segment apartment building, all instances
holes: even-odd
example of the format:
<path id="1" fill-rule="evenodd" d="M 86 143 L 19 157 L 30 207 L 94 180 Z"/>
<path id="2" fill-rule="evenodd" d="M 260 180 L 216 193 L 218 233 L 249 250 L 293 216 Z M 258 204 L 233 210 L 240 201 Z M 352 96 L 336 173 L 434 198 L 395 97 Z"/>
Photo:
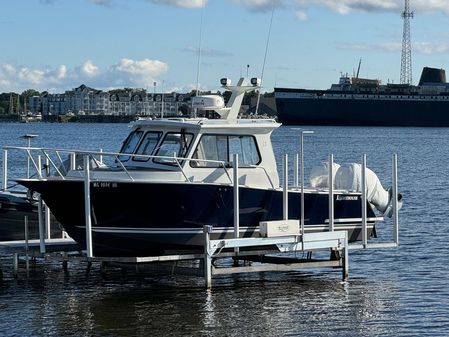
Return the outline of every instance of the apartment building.
<path id="1" fill-rule="evenodd" d="M 174 93 L 149 93 L 143 89 L 128 89 L 112 90 L 108 92 L 91 88 L 83 84 L 83 85 L 61 94 L 54 94 L 46 93 L 40 96 L 34 96 L 29 98 L 29 109 L 31 113 L 41 113 L 45 115 L 87 114 L 100 115 L 137 115 L 148 116 L 152 115 L 161 116 L 177 116 L 182 106 L 187 104 L 184 99 L 189 97 L 186 95 Z"/>

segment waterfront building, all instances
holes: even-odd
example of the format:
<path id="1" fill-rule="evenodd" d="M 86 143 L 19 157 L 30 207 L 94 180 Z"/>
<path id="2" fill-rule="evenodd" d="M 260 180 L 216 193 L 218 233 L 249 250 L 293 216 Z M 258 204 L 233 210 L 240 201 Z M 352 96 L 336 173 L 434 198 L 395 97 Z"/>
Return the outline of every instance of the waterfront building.
<path id="1" fill-rule="evenodd" d="M 41 114 L 42 112 L 42 102 L 43 100 L 41 96 L 30 96 L 28 100 L 28 109 L 29 111 L 37 114 Z"/>
<path id="2" fill-rule="evenodd" d="M 112 90 L 108 92 L 91 88 L 84 84 L 65 93 L 53 94 L 46 92 L 40 96 L 33 96 L 28 99 L 29 111 L 32 113 L 41 113 L 44 115 L 64 115 L 68 114 L 83 115 L 125 115 L 148 116 L 177 116 L 187 103 L 184 102 L 186 95 L 175 93 L 149 93 L 144 89 L 124 89 Z"/>

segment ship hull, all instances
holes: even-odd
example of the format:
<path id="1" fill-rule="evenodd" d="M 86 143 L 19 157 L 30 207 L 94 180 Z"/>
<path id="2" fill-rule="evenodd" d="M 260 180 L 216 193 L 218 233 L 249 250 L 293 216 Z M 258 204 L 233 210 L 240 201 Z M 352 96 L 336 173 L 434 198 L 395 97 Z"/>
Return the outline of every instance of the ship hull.
<path id="1" fill-rule="evenodd" d="M 276 105 L 279 122 L 289 125 L 326 125 L 349 126 L 381 126 L 426 127 L 449 127 L 449 96 L 436 96 L 435 100 L 430 97 L 425 99 L 411 98 L 393 95 L 382 98 L 369 98 L 359 97 L 354 99 L 350 93 L 340 98 L 326 98 L 324 93 L 310 98 L 301 97 L 308 92 L 305 90 L 275 88 Z"/>
<path id="2" fill-rule="evenodd" d="M 233 237 L 233 187 L 213 184 L 121 182 L 91 183 L 92 227 L 93 246 L 94 256 L 147 256 L 165 254 L 177 250 L 192 250 L 201 251 L 203 247 L 203 225 L 213 225 L 212 239 L 227 238 Z M 83 181 L 52 181 L 24 180 L 20 183 L 41 194 L 46 203 L 70 236 L 85 247 L 85 221 Z M 282 220 L 282 191 L 268 190 L 240 187 L 240 236 L 248 237 L 259 236 L 259 221 Z M 335 229 L 348 230 L 350 241 L 361 240 L 361 197 L 354 195 L 350 198 L 340 198 L 337 193 L 335 197 Z M 328 230 L 328 194 L 308 193 L 305 197 L 305 226 L 308 231 L 321 231 Z M 299 220 L 300 193 L 289 193 L 289 218 Z M 374 221 L 369 221 L 369 235 L 374 231 Z M 375 218 L 373 210 L 368 206 L 368 217 Z"/>
<path id="3" fill-rule="evenodd" d="M 8 241 L 25 240 L 25 218 L 27 218 L 28 230 L 28 239 L 39 239 L 39 234 L 38 207 L 36 202 L 31 202 L 26 196 L 26 194 L 17 192 L 0 192 L 0 241 Z M 62 235 L 59 225 L 53 217 L 51 217 L 51 237 L 61 237 Z"/>

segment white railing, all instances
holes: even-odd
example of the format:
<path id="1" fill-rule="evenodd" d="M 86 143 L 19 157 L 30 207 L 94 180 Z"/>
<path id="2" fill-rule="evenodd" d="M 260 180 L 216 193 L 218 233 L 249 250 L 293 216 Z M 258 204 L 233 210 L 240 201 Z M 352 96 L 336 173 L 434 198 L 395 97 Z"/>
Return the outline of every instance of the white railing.
<path id="1" fill-rule="evenodd" d="M 399 219 L 398 190 L 397 159 L 396 153 L 392 157 L 392 211 L 393 213 L 392 218 L 393 236 L 391 242 L 375 243 L 368 243 L 368 221 L 372 221 L 379 218 L 368 218 L 367 213 L 367 208 L 368 204 L 367 200 L 366 179 L 366 163 L 367 159 L 366 154 L 363 154 L 361 160 L 361 178 L 362 182 L 361 195 L 361 209 L 362 217 L 359 219 L 350 219 L 354 221 L 361 222 L 362 240 L 362 244 L 351 244 L 350 249 L 383 248 L 395 247 L 399 245 Z M 333 171 L 334 157 L 331 153 L 328 159 L 328 164 L 329 170 L 328 175 L 328 179 L 329 191 L 328 189 L 329 202 L 328 231 L 332 232 L 335 231 L 334 224 L 339 221 L 335 220 L 334 203 L 335 197 L 334 184 L 334 175 Z M 294 164 L 294 184 L 293 189 L 297 190 L 301 185 L 300 226 L 301 235 L 304 235 L 304 213 L 305 209 L 304 202 L 304 190 L 303 157 L 298 166 L 298 156 L 296 154 Z M 288 158 L 285 154 L 283 162 L 283 188 L 284 192 L 283 203 L 283 215 L 284 220 L 288 220 L 288 205 L 285 204 L 288 202 Z M 298 173 L 300 178 L 297 181 Z"/>
<path id="2" fill-rule="evenodd" d="M 87 154 L 99 169 L 104 168 L 104 157 L 108 157 L 112 158 L 112 165 L 108 167 L 112 169 L 121 168 L 131 182 L 136 180 L 121 158 L 126 157 L 126 162 L 131 158 L 139 158 L 143 160 L 147 160 L 154 159 L 165 162 L 172 163 L 177 167 L 183 176 L 186 182 L 196 182 L 188 177 L 183 164 L 187 162 L 195 162 L 204 165 L 204 163 L 214 166 L 196 167 L 199 168 L 218 168 L 223 170 L 230 184 L 233 184 L 233 179 L 230 174 L 228 169 L 233 167 L 232 163 L 224 161 L 191 158 L 177 157 L 175 153 L 173 156 L 148 155 L 132 154 L 112 152 L 79 150 L 54 148 L 24 147 L 10 146 L 3 146 L 3 165 L 2 190 L 6 191 L 8 188 L 8 159 L 9 151 L 15 150 L 25 152 L 27 159 L 32 165 L 35 171 L 35 175 L 39 178 L 43 178 L 42 168 L 45 168 L 46 176 L 50 175 L 52 170 L 55 175 L 65 180 L 69 170 L 73 173 L 79 172 L 79 177 L 83 178 L 83 167 L 76 163 Z M 262 170 L 266 177 L 272 189 L 277 189 L 270 175 L 264 167 L 253 165 L 244 165 L 239 168 L 248 168 Z M 42 165 L 42 157 L 45 158 L 45 166 Z M 62 157 L 68 155 L 68 160 Z M 140 167 L 145 170 L 148 167 Z M 137 166 L 132 166 L 133 170 Z M 26 177 L 29 178 L 29 173 Z"/>

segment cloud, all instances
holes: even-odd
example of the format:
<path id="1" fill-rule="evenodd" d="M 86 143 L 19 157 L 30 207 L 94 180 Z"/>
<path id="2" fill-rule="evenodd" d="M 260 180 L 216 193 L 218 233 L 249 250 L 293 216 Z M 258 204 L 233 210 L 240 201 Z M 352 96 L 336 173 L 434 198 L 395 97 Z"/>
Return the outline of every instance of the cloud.
<path id="1" fill-rule="evenodd" d="M 418 52 L 424 54 L 441 54 L 448 53 L 449 51 L 449 43 L 434 43 L 423 42 L 414 44 L 412 48 L 414 52 Z"/>
<path id="2" fill-rule="evenodd" d="M 234 2 L 244 7 L 245 7 L 251 11 L 258 12 L 263 12 L 270 11 L 274 8 L 278 8 L 283 6 L 284 0 L 231 0 Z"/>
<path id="3" fill-rule="evenodd" d="M 354 12 L 386 12 L 401 13 L 404 9 L 404 0 L 228 0 L 246 8 L 251 11 L 255 12 L 259 11 L 270 11 L 273 7 L 278 8 L 283 7 L 294 11 L 295 17 L 298 21 L 304 21 L 308 19 L 307 11 L 313 7 L 323 7 L 336 13 L 344 15 Z M 448 0 L 414 0 L 411 4 L 411 10 L 418 13 L 427 12 L 439 12 L 449 16 L 449 9 Z"/>
<path id="4" fill-rule="evenodd" d="M 369 51 L 376 51 L 397 52 L 402 50 L 402 43 L 390 43 L 368 44 L 351 44 L 343 43 L 338 45 L 337 44 L 337 49 L 346 50 Z M 413 53 L 430 54 L 444 54 L 449 52 L 449 43 L 437 43 L 419 42 L 417 43 L 413 43 L 412 48 Z"/>
<path id="5" fill-rule="evenodd" d="M 97 66 L 89 59 L 81 65 L 70 69 L 65 65 L 60 65 L 54 68 L 35 69 L 25 66 L 18 66 L 7 63 L 0 64 L 0 92 L 21 91 L 31 88 L 38 90 L 49 90 L 55 92 L 63 92 L 79 85 L 83 83 L 101 89 L 106 89 L 120 87 L 145 87 L 154 82 L 158 76 L 167 72 L 169 68 L 168 64 L 158 60 L 142 59 L 144 60 L 135 60 L 124 58 L 109 66 L 103 67 Z"/>
<path id="6" fill-rule="evenodd" d="M 201 49 L 201 54 L 202 56 L 213 57 L 229 57 L 235 55 L 225 50 L 219 50 L 210 48 L 206 48 L 204 47 L 202 48 Z M 184 50 L 184 51 L 197 55 L 198 53 L 198 47 L 192 46 L 187 46 Z"/>
<path id="7" fill-rule="evenodd" d="M 89 78 L 95 77 L 99 72 L 99 68 L 93 64 L 91 60 L 87 60 L 79 69 L 79 70 L 81 73 L 83 75 Z"/>
<path id="8" fill-rule="evenodd" d="M 340 14 L 346 14 L 350 12 L 357 11 L 369 12 L 376 11 L 399 11 L 399 2 L 403 2 L 399 0 L 341 0 L 337 1 L 331 0 L 297 0 L 296 3 L 300 8 L 307 8 L 316 5 L 325 7 L 331 10 Z"/>
<path id="9" fill-rule="evenodd" d="M 351 12 L 392 12 L 399 13 L 404 10 L 404 0 L 324 0 L 292 0 L 292 4 L 304 9 L 314 6 L 321 6 L 340 14 L 347 14 Z M 449 7 L 446 0 L 414 0 L 411 6 L 411 11 L 422 12 L 441 12 L 449 16 Z"/>
<path id="10" fill-rule="evenodd" d="M 147 0 L 148 2 L 160 5 L 167 5 L 184 8 L 201 8 L 205 6 L 206 6 L 208 0 Z"/>
<path id="11" fill-rule="evenodd" d="M 116 86 L 125 86 L 131 84 L 135 86 L 145 86 L 153 82 L 154 78 L 163 73 L 168 72 L 168 64 L 157 60 L 152 60 L 146 59 L 139 61 L 123 58 L 116 64 L 109 67 L 105 75 L 105 79 L 109 79 L 111 83 Z"/>
<path id="12" fill-rule="evenodd" d="M 206 5 L 208 0 L 145 0 L 148 2 L 159 5 L 166 5 L 183 8 L 200 8 Z M 128 5 L 132 2 L 129 0 L 86 0 L 95 5 L 103 6 L 105 7 L 109 7 L 118 2 L 126 3 Z M 48 5 L 53 4 L 61 0 L 39 0 L 40 3 Z"/>
<path id="13" fill-rule="evenodd" d="M 274 8 L 284 7 L 305 12 L 308 8 L 316 6 L 324 7 L 339 14 L 347 14 L 353 12 L 389 12 L 400 13 L 404 8 L 404 0 L 226 0 L 232 2 L 244 7 L 251 11 L 256 12 L 270 11 Z M 424 12 L 439 12 L 449 16 L 449 11 L 448 0 L 413 0 L 410 6 L 411 10 L 419 13 Z M 160 5 L 165 5 L 182 8 L 193 9 L 200 8 L 206 6 L 209 0 L 145 0 L 150 3 Z M 93 4 L 108 7 L 117 2 L 125 3 L 124 0 L 86 0 Z M 43 4 L 53 4 L 61 0 L 38 0 Z M 128 0 L 126 4 L 132 3 Z"/>
<path id="14" fill-rule="evenodd" d="M 112 5 L 112 0 L 88 0 L 91 2 L 96 5 L 105 6 L 107 7 Z"/>
<path id="15" fill-rule="evenodd" d="M 306 12 L 298 10 L 297 12 L 296 10 L 295 16 L 296 20 L 301 21 L 306 21 L 308 20 L 308 16 Z"/>

